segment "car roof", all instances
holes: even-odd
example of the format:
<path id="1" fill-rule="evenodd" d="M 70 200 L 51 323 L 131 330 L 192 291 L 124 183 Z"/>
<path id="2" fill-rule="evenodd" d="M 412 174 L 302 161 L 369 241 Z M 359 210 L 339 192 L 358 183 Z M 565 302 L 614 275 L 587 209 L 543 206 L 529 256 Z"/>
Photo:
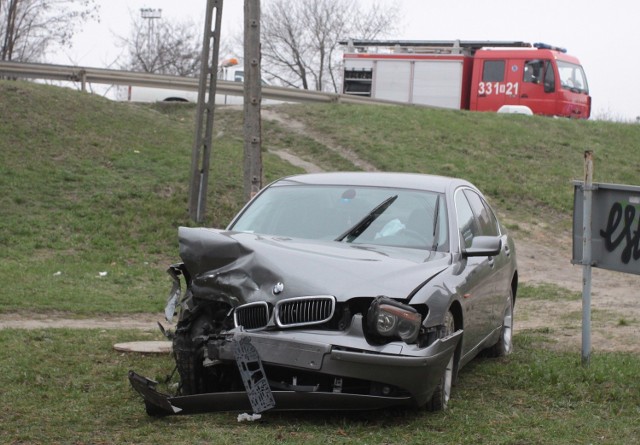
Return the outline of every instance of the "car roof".
<path id="1" fill-rule="evenodd" d="M 314 185 L 364 186 L 379 187 L 390 187 L 432 191 L 443 193 L 451 187 L 456 187 L 464 185 L 476 189 L 472 184 L 467 181 L 456 178 L 442 176 L 412 173 L 370 172 L 334 172 L 330 173 L 319 173 L 305 174 L 286 177 L 276 181 L 273 185 L 284 185 L 291 183 Z"/>

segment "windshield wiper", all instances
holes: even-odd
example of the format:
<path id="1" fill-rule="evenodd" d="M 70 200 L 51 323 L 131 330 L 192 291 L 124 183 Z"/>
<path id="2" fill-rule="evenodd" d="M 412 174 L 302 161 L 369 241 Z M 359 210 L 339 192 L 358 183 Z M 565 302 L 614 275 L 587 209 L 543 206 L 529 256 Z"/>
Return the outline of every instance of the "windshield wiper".
<path id="1" fill-rule="evenodd" d="M 340 242 L 346 239 L 346 242 L 351 242 L 363 233 L 381 214 L 385 212 L 388 207 L 398 198 L 397 194 L 386 199 L 372 210 L 352 227 L 335 239 L 335 240 Z"/>

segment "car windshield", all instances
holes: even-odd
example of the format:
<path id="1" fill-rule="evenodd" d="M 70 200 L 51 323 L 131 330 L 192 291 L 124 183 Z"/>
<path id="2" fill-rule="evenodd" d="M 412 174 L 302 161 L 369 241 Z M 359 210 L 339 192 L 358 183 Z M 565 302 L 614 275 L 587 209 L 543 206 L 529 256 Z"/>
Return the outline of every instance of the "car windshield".
<path id="1" fill-rule="evenodd" d="M 558 69 L 562 88 L 577 92 L 583 92 L 588 94 L 589 91 L 585 74 L 581 66 L 567 62 L 558 60 Z"/>
<path id="2" fill-rule="evenodd" d="M 448 232 L 447 215 L 444 196 L 435 192 L 377 187 L 365 187 L 310 185 L 273 186 L 264 191 L 238 218 L 228 229 L 235 231 L 256 233 L 268 235 L 349 243 L 395 246 L 444 251 L 448 251 Z"/>

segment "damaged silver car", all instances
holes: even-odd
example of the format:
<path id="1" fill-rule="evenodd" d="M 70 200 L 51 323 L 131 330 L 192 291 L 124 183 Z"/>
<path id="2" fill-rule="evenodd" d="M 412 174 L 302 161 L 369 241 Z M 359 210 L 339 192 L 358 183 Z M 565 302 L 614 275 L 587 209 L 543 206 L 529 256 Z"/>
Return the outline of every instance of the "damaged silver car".
<path id="1" fill-rule="evenodd" d="M 166 310 L 168 319 L 177 314 L 176 330 L 167 334 L 173 339 L 173 352 L 180 380 L 176 396 L 157 392 L 156 383 L 132 371 L 128 376 L 134 388 L 142 395 L 150 415 L 225 410 L 361 410 L 403 405 L 445 410 L 458 370 L 483 350 L 494 356 L 508 355 L 512 348 L 513 311 L 518 281 L 514 243 L 479 190 L 465 180 L 427 175 L 387 173 L 323 173 L 288 177 L 272 183 L 251 200 L 224 230 L 180 227 L 179 236 L 181 263 L 169 267 L 175 285 Z"/>

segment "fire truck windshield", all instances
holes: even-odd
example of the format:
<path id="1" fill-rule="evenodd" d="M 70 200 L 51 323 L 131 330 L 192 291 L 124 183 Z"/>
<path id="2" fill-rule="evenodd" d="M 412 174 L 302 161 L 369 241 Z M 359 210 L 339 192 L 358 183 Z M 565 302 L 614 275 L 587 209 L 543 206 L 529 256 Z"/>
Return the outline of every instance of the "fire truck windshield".
<path id="1" fill-rule="evenodd" d="M 558 60 L 557 62 L 561 84 L 562 88 L 578 93 L 589 93 L 588 86 L 585 74 L 581 66 L 573 63 Z"/>

